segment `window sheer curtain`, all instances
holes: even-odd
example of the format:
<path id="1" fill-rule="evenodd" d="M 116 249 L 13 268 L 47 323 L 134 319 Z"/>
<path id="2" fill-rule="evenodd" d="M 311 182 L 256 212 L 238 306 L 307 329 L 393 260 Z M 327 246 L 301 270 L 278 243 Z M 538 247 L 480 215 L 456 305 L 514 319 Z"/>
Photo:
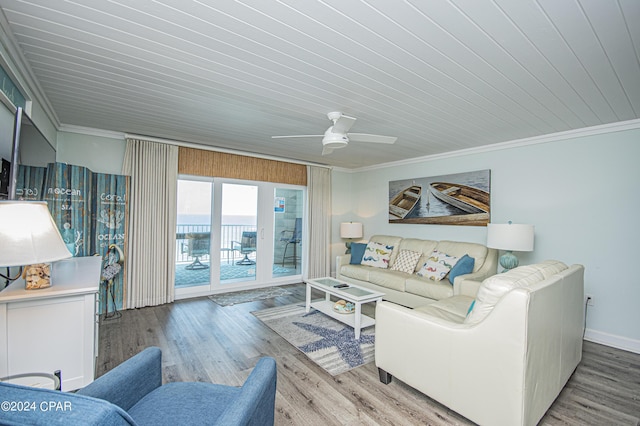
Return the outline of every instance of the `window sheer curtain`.
<path id="1" fill-rule="evenodd" d="M 331 212 L 331 173 L 330 169 L 322 167 L 307 166 L 307 170 L 308 176 L 307 180 L 309 205 L 309 240 L 308 249 L 309 257 L 307 261 L 307 278 L 317 278 L 331 275 L 330 274 Z"/>
<path id="2" fill-rule="evenodd" d="M 128 231 L 128 251 L 126 307 L 131 308 L 160 305 L 174 301 L 175 245 L 178 162 L 178 146 L 135 139 L 127 139 L 123 169 L 123 174 L 131 175 L 130 208 Z"/>

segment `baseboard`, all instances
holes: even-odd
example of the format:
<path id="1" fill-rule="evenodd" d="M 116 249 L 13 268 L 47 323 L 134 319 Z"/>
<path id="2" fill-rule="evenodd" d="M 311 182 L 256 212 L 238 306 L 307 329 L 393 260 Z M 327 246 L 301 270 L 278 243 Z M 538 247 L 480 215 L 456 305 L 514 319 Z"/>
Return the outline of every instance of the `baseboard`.
<path id="1" fill-rule="evenodd" d="M 626 337 L 606 333 L 590 329 L 586 329 L 584 339 L 596 343 L 605 345 L 639 354 L 640 354 L 640 340 L 631 339 Z"/>

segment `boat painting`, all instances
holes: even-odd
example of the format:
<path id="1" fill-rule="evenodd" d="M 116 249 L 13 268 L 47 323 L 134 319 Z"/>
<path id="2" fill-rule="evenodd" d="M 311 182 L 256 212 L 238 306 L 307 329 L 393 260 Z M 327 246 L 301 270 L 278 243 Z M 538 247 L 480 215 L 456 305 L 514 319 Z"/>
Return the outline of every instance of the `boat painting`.
<path id="1" fill-rule="evenodd" d="M 418 185 L 412 185 L 397 193 L 397 194 L 389 203 L 389 219 L 392 220 L 403 219 L 412 213 L 418 205 L 421 198 L 422 187 Z"/>
<path id="2" fill-rule="evenodd" d="M 401 180 L 389 182 L 389 223 L 430 224 L 461 225 L 472 226 L 485 226 L 490 220 L 490 169 L 477 171 L 446 175 Z M 414 186 L 421 188 L 420 198 L 409 208 L 407 191 Z M 395 206 L 402 207 L 402 210 L 396 209 Z M 409 210 L 406 214 L 402 214 L 404 210 Z"/>
<path id="3" fill-rule="evenodd" d="M 488 213 L 489 209 L 489 193 L 481 189 L 461 184 L 442 182 L 433 182 L 429 188 L 430 192 L 438 199 L 462 210 L 468 213 Z"/>

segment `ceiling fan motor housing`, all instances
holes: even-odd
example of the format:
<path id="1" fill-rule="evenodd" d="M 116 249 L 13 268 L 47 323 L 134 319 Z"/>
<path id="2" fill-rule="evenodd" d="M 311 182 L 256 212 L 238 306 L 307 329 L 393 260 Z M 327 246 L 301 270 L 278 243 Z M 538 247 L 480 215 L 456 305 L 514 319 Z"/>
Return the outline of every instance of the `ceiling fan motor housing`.
<path id="1" fill-rule="evenodd" d="M 322 142 L 324 147 L 336 149 L 343 148 L 348 144 L 349 140 L 346 134 L 336 133 L 333 132 L 333 125 L 325 133 Z"/>

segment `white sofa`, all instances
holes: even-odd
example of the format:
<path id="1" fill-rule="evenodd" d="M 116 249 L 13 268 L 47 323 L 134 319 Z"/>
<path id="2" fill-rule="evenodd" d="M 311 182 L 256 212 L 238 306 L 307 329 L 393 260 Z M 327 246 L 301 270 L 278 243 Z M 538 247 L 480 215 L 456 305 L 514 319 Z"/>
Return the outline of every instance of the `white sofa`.
<path id="1" fill-rule="evenodd" d="M 535 425 L 554 401 L 581 360 L 584 313 L 583 277 L 585 269 L 580 265 L 567 266 L 556 260 L 522 267 L 486 279 L 480 287 L 471 314 L 466 313 L 474 299 L 468 296 L 457 295 L 426 306 L 411 309 L 388 302 L 377 303 L 376 312 L 375 360 L 382 383 L 389 383 L 393 376 L 480 425 Z"/>
<path id="2" fill-rule="evenodd" d="M 394 246 L 388 267 L 391 268 L 400 250 L 409 250 L 422 253 L 413 274 L 357 264 L 350 264 L 351 254 L 337 256 L 336 265 L 336 278 L 352 284 L 359 285 L 385 294 L 384 300 L 388 300 L 406 306 L 413 307 L 420 306 L 459 294 L 475 296 L 482 280 L 492 275 L 496 274 L 498 262 L 497 250 L 488 248 L 482 244 L 450 241 L 438 241 L 383 235 L 374 235 L 368 240 L 390 246 Z M 446 278 L 440 281 L 435 281 L 414 274 L 435 249 L 453 256 L 460 257 L 467 254 L 475 260 L 473 272 L 469 274 L 461 275 L 455 278 L 453 285 Z"/>

